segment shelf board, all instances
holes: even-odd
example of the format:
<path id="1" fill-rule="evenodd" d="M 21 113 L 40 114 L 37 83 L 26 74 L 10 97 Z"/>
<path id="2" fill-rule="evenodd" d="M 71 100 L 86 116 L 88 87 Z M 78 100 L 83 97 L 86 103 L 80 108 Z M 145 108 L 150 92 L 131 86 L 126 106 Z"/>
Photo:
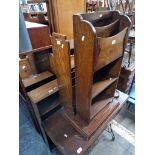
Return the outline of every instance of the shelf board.
<path id="1" fill-rule="evenodd" d="M 100 81 L 94 83 L 92 89 L 92 100 L 94 98 L 109 86 L 117 80 L 117 78 L 111 78 L 113 79 L 108 78 L 110 79 L 104 79 Z"/>
<path id="2" fill-rule="evenodd" d="M 28 91 L 28 95 L 31 100 L 34 104 L 37 103 L 47 97 L 53 94 L 58 91 L 58 87 L 57 80 L 53 80 L 53 81 L 46 83 L 46 84 L 39 87 L 29 92 Z"/>
<path id="3" fill-rule="evenodd" d="M 46 72 L 42 72 L 42 73 L 31 76 L 28 78 L 22 80 L 25 87 L 28 87 L 39 82 L 48 78 L 54 76 L 53 74 L 48 71 L 44 71 Z"/>
<path id="4" fill-rule="evenodd" d="M 122 58 L 122 55 L 119 55 L 119 56 L 112 58 L 108 61 L 104 63 L 101 63 L 101 62 L 97 65 L 95 67 L 95 72 L 96 72 L 102 68 L 105 67 L 109 65 L 115 61 L 116 61 L 121 58 Z M 104 62 L 104 59 L 100 59 L 100 61 L 103 60 Z"/>
<path id="5" fill-rule="evenodd" d="M 28 0 L 27 3 L 30 4 L 35 3 L 39 3 L 48 2 L 48 0 Z"/>

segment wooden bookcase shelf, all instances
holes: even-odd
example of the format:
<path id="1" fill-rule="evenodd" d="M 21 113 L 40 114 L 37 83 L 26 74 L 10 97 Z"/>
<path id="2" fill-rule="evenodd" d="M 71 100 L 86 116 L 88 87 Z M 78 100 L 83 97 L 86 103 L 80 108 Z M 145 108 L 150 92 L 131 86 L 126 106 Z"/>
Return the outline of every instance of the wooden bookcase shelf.
<path id="1" fill-rule="evenodd" d="M 33 103 L 35 104 L 47 97 L 53 94 L 58 91 L 58 87 L 57 80 L 52 80 L 54 81 L 48 82 L 48 83 L 33 90 L 27 93 L 29 97 L 32 102 Z"/>
<path id="2" fill-rule="evenodd" d="M 122 60 L 125 48 L 126 41 L 128 36 L 129 28 L 131 24 L 129 18 L 123 15 L 121 15 L 116 11 L 108 11 L 104 12 L 81 14 L 77 14 L 73 16 L 74 37 L 75 57 L 74 55 L 75 63 L 75 72 L 76 94 L 76 111 L 79 116 L 89 124 L 97 115 L 109 102 L 114 96 L 115 91 L 121 67 Z M 96 101 L 98 97 L 99 96 L 100 100 Z"/>
<path id="3" fill-rule="evenodd" d="M 92 86 L 92 100 L 94 98 L 99 94 L 105 89 L 117 80 L 117 78 L 110 78 L 108 79 L 104 79 L 100 81 L 95 82 Z"/>
<path id="4" fill-rule="evenodd" d="M 48 78 L 54 76 L 53 74 L 48 71 L 44 71 L 46 72 L 43 72 L 39 74 L 33 75 L 29 77 L 22 80 L 25 87 L 28 87 L 35 84 Z"/>
<path id="5" fill-rule="evenodd" d="M 117 83 L 116 79 L 114 82 L 105 89 L 98 95 L 92 100 L 91 104 L 90 115 L 91 119 L 93 119 L 93 117 L 94 117 L 108 104 L 113 101 L 114 97 L 113 97 L 114 95 L 113 94 Z"/>

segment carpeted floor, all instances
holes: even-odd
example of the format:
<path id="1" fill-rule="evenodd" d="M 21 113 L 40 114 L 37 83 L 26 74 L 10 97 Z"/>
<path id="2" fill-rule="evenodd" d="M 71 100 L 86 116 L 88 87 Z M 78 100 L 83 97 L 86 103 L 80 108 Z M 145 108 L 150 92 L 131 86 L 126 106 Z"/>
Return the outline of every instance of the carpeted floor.
<path id="1" fill-rule="evenodd" d="M 20 100 L 19 115 L 19 154 L 22 155 L 51 155 L 51 153 L 49 149 L 45 144 L 41 136 L 37 133 L 35 129 L 32 121 L 27 108 L 26 107 L 24 102 L 20 97 L 19 102 Z"/>

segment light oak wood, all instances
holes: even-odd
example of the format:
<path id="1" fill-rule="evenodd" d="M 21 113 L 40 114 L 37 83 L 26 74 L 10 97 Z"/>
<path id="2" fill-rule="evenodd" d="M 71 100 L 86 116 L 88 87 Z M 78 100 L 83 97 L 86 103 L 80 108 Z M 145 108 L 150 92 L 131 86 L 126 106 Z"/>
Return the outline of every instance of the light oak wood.
<path id="1" fill-rule="evenodd" d="M 99 27 L 95 27 L 97 36 L 99 37 L 103 37 L 102 38 L 111 36 L 115 33 L 117 28 L 118 28 L 119 24 L 119 20 L 117 18 L 117 20 L 108 25 Z"/>
<path id="2" fill-rule="evenodd" d="M 51 0 L 49 1 L 49 5 L 50 15 L 51 15 L 50 20 L 53 21 L 53 31 L 58 33 L 65 34 L 68 38 L 69 39 L 73 39 L 73 14 L 81 12 L 82 13 L 84 13 L 86 10 L 86 5 L 85 0 L 55 0 Z"/>
<path id="3" fill-rule="evenodd" d="M 36 104 L 37 103 L 43 99 L 51 95 L 59 90 L 57 82 L 57 80 L 54 80 L 42 86 L 38 87 L 38 88 L 31 91 L 27 93 L 29 97 L 32 102 L 32 103 Z"/>

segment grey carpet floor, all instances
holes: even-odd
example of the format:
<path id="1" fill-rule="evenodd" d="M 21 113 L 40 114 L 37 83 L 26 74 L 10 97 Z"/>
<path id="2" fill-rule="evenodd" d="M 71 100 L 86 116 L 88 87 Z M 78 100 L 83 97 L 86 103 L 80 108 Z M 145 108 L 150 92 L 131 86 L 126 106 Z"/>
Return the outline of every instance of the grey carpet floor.
<path id="1" fill-rule="evenodd" d="M 28 110 L 25 105 L 24 101 L 20 98 L 19 101 L 20 101 L 19 112 L 19 155 L 52 155 L 52 154 L 49 149 L 45 144 L 41 136 L 37 133 L 35 129 L 29 113 Z"/>

